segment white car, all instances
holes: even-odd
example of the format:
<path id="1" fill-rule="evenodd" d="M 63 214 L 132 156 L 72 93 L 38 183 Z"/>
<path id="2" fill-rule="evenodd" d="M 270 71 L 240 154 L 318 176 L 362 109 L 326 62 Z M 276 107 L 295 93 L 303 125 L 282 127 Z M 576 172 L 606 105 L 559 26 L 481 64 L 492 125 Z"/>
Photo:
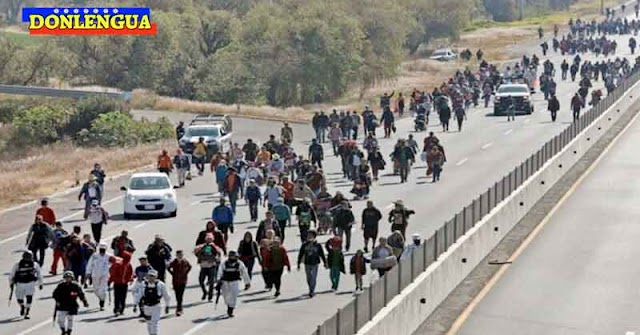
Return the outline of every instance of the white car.
<path id="1" fill-rule="evenodd" d="M 136 215 L 160 215 L 174 217 L 177 215 L 177 202 L 176 193 L 173 187 L 170 179 L 165 173 L 153 172 L 146 172 L 144 173 L 136 173 L 132 175 L 129 181 L 128 187 L 121 187 L 121 190 L 126 192 L 124 199 L 124 218 L 129 219 Z"/>
<path id="2" fill-rule="evenodd" d="M 428 57 L 432 60 L 443 61 L 449 61 L 457 59 L 457 54 L 452 51 L 453 50 L 447 49 L 439 49 L 435 51 L 434 51 L 430 57 Z"/>

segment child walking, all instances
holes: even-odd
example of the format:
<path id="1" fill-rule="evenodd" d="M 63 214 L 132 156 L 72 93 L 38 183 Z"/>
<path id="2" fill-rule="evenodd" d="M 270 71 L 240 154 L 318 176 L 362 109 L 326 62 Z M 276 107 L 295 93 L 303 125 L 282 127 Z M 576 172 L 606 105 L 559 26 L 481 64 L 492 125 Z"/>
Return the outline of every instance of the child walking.
<path id="1" fill-rule="evenodd" d="M 334 237 L 329 242 L 327 245 L 328 253 L 328 265 L 330 272 L 330 277 L 332 285 L 332 289 L 334 292 L 337 291 L 339 285 L 340 273 L 345 273 L 344 259 L 344 255 L 342 251 L 342 246 L 341 239 Z"/>
<path id="2" fill-rule="evenodd" d="M 363 278 L 366 273 L 366 263 L 370 263 L 370 260 L 365 257 L 363 251 L 359 249 L 357 250 L 355 255 L 351 258 L 350 263 L 350 273 L 354 275 L 356 287 L 355 291 L 363 291 Z"/>

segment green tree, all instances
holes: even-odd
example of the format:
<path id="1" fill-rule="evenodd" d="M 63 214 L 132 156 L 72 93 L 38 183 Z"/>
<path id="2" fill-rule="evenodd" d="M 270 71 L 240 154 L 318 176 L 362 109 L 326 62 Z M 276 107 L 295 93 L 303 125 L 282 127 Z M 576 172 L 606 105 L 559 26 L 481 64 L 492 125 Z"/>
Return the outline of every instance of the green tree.
<path id="1" fill-rule="evenodd" d="M 19 111 L 13 118 L 13 125 L 16 130 L 16 143 L 23 144 L 27 144 L 40 145 L 54 142 L 62 138 L 64 127 L 68 124 L 72 111 L 59 106 L 51 105 L 42 105 Z"/>

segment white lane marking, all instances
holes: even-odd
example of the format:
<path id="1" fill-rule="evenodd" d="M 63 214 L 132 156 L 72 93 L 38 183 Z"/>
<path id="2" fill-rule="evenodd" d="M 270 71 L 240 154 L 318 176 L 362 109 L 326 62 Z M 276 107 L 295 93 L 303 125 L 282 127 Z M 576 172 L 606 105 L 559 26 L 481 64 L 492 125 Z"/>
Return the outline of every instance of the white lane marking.
<path id="1" fill-rule="evenodd" d="M 481 149 L 484 150 L 492 146 L 493 144 L 493 142 L 489 142 L 491 143 L 488 143 L 482 146 Z"/>
<path id="2" fill-rule="evenodd" d="M 463 159 L 456 164 L 456 166 L 460 166 L 464 164 L 464 163 L 468 161 L 468 158 L 465 158 Z"/>
<path id="3" fill-rule="evenodd" d="M 207 320 L 193 327 L 183 334 L 184 335 L 193 335 L 197 333 L 200 330 L 208 325 L 214 321 L 210 319 L 212 318 L 208 318 Z"/>
<path id="4" fill-rule="evenodd" d="M 198 200 L 193 202 L 189 205 L 192 206 L 196 205 L 200 203 L 201 203 L 202 200 Z"/>
<path id="5" fill-rule="evenodd" d="M 632 331 L 628 331 L 624 334 L 627 335 L 636 335 L 636 333 Z"/>
<path id="6" fill-rule="evenodd" d="M 21 237 L 26 236 L 28 232 L 26 231 L 24 232 L 16 235 L 5 239 L 0 241 L 0 245 L 2 245 L 9 242 Z M 64 223 L 64 221 L 78 215 L 82 214 L 85 210 L 81 210 L 74 213 L 64 217 L 63 217 L 58 220 Z M 123 198 L 125 196 L 121 195 L 116 197 L 102 203 L 102 205 L 106 205 L 113 202 Z"/>
<path id="7" fill-rule="evenodd" d="M 504 134 L 504 135 L 508 135 L 513 132 L 513 129 L 511 129 L 507 130 Z"/>
<path id="8" fill-rule="evenodd" d="M 51 323 L 53 321 L 49 320 L 45 320 L 47 321 L 43 321 L 17 334 L 18 335 L 25 335 L 33 332 Z"/>
<path id="9" fill-rule="evenodd" d="M 138 229 L 148 224 L 149 221 L 147 221 L 142 223 L 141 223 L 135 226 L 134 229 Z"/>
<path id="10" fill-rule="evenodd" d="M 524 123 L 528 123 L 532 120 L 530 118 L 526 118 L 524 121 Z"/>

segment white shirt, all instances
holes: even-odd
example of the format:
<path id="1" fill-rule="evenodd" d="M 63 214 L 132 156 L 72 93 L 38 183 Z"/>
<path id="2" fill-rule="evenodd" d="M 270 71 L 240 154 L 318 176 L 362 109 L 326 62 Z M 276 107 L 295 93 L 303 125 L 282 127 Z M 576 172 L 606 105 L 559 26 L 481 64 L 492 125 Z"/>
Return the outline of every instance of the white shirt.
<path id="1" fill-rule="evenodd" d="M 103 255 L 96 251 L 90 258 L 87 265 L 86 270 L 86 274 L 97 277 L 107 276 L 109 274 L 110 264 L 109 260 L 111 256 L 106 253 Z"/>
<path id="2" fill-rule="evenodd" d="M 95 187 L 91 186 L 89 186 L 87 190 L 89 198 L 96 198 L 97 196 L 97 191 Z"/>

